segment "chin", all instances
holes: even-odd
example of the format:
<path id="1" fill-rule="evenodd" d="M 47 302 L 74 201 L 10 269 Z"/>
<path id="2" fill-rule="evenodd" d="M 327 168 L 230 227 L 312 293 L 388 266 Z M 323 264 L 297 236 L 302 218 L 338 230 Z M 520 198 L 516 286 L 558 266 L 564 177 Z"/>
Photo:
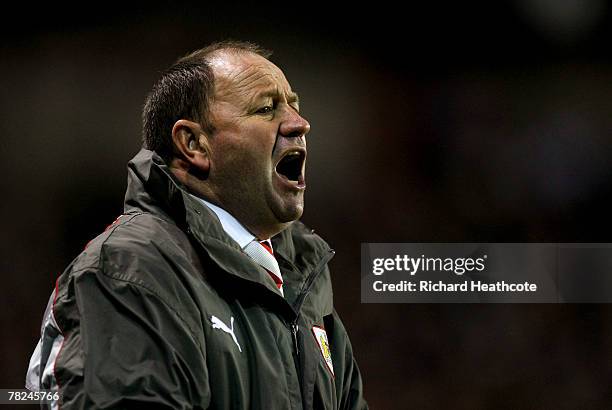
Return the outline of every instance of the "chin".
<path id="1" fill-rule="evenodd" d="M 281 223 L 287 224 L 295 221 L 301 218 L 304 209 L 303 204 L 296 205 L 282 209 L 277 210 L 275 213 L 277 220 Z"/>

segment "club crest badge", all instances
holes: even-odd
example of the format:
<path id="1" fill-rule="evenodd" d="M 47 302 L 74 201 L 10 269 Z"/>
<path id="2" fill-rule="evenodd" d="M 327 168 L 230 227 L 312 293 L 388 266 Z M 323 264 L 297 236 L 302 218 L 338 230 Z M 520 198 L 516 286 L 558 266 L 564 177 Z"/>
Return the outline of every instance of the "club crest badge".
<path id="1" fill-rule="evenodd" d="M 313 326 L 312 331 L 320 351 L 327 366 L 333 377 L 334 375 L 333 364 L 327 334 L 324 328 L 317 326 Z"/>

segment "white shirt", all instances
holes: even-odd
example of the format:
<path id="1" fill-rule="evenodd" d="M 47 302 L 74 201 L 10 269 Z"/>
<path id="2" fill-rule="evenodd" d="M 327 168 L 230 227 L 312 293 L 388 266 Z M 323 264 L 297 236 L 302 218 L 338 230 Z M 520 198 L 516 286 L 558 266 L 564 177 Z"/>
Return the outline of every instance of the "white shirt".
<path id="1" fill-rule="evenodd" d="M 215 213 L 219 220 L 225 232 L 244 250 L 248 244 L 255 240 L 260 241 L 252 234 L 234 217 L 230 213 L 223 209 L 201 198 L 191 195 L 200 201 Z M 282 281 L 282 275 L 275 258 L 272 257 L 276 269 L 274 269 L 275 273 L 270 273 L 276 276 Z M 268 239 L 266 241 L 272 250 L 271 241 Z M 284 293 L 281 286 L 279 290 L 284 297 Z M 271 271 L 266 268 L 266 270 Z"/>

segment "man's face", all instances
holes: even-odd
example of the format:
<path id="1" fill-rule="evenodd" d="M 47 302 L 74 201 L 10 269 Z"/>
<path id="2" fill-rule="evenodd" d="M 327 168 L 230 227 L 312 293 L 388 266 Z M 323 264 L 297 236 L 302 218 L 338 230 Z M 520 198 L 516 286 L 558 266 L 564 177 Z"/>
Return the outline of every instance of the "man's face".
<path id="1" fill-rule="evenodd" d="M 211 161 L 208 183 L 219 205 L 231 213 L 253 233 L 261 238 L 276 234 L 302 215 L 304 205 L 306 145 L 305 136 L 310 130 L 310 124 L 299 115 L 297 96 L 292 90 L 282 71 L 269 61 L 258 55 L 250 53 L 237 54 L 221 53 L 210 61 L 215 75 L 215 95 L 210 111 L 214 132 L 209 140 Z"/>

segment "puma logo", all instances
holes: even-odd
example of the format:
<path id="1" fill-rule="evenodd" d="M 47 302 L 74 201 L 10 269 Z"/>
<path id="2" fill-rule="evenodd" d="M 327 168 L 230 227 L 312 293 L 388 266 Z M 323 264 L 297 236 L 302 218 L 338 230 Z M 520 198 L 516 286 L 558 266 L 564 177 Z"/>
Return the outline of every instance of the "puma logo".
<path id="1" fill-rule="evenodd" d="M 241 348 L 234 333 L 234 320 L 233 315 L 230 320 L 231 329 L 230 327 L 229 327 L 218 318 L 215 315 L 211 316 L 212 326 L 213 329 L 219 329 L 231 335 L 234 342 L 238 347 L 240 352 L 242 352 Z"/>

